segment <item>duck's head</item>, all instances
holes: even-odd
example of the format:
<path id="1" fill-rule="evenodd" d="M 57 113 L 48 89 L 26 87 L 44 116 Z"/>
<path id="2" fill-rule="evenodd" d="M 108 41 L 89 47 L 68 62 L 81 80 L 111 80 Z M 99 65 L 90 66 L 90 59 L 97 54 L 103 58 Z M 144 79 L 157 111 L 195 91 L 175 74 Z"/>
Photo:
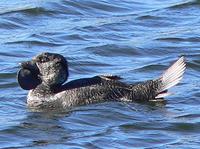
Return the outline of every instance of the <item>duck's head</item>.
<path id="1" fill-rule="evenodd" d="M 28 61 L 21 63 L 21 68 L 18 73 L 17 80 L 18 78 L 18 82 L 22 89 L 29 90 L 36 88 L 39 84 L 43 84 L 50 87 L 59 86 L 61 85 L 67 80 L 68 76 L 68 65 L 67 61 L 62 55 L 58 54 L 45 52 L 46 53 L 42 53 L 35 57 L 30 61 Z"/>

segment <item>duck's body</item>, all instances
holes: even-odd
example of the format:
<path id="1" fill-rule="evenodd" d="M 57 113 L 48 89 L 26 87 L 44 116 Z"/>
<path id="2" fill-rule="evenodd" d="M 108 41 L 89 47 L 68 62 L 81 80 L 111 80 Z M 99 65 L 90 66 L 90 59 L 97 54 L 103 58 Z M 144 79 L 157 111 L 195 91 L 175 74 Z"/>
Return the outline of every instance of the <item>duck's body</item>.
<path id="1" fill-rule="evenodd" d="M 46 86 L 42 84 L 35 89 L 29 91 L 27 103 L 28 103 L 29 107 L 45 108 L 49 107 L 54 108 L 60 108 L 64 109 L 79 105 L 83 105 L 108 101 L 143 101 L 151 99 L 156 96 L 156 89 L 158 85 L 158 81 L 149 81 L 142 84 L 134 85 L 128 85 L 118 81 L 119 80 L 115 80 L 109 79 L 108 81 L 105 77 L 97 76 L 92 78 L 82 79 L 70 82 L 61 87 L 55 89 L 51 89 Z M 152 92 L 148 92 L 149 89 Z"/>
<path id="2" fill-rule="evenodd" d="M 42 107 L 46 106 L 56 108 L 58 107 L 63 108 L 69 108 L 74 106 L 88 104 L 106 101 L 119 100 L 126 94 L 129 92 L 129 86 L 126 85 L 115 80 L 106 80 L 100 77 L 101 76 L 97 76 L 92 78 L 88 78 L 72 81 L 60 87 L 56 87 L 55 89 L 51 89 L 46 86 L 42 84 L 40 85 L 36 88 L 30 91 L 29 90 L 28 98 L 27 102 L 30 107 L 34 107 L 37 105 L 38 107 Z"/>
<path id="3" fill-rule="evenodd" d="M 36 109 L 67 109 L 79 105 L 83 105 L 108 101 L 126 101 L 130 102 L 135 101 L 143 101 L 156 100 L 164 97 L 168 95 L 167 89 L 177 84 L 181 79 L 185 69 L 185 65 L 183 57 L 181 58 L 175 63 L 160 77 L 158 79 L 146 81 L 142 83 L 133 85 L 134 84 L 126 84 L 120 81 L 120 77 L 116 76 L 111 76 L 107 75 L 97 76 L 90 78 L 86 78 L 72 81 L 62 85 L 66 80 L 68 76 L 68 72 L 67 61 L 61 55 L 50 53 L 42 53 L 42 54 L 33 59 L 31 62 L 26 62 L 22 67 L 18 74 L 18 79 L 19 83 L 22 88 L 30 90 L 28 96 L 27 103 L 29 107 Z"/>

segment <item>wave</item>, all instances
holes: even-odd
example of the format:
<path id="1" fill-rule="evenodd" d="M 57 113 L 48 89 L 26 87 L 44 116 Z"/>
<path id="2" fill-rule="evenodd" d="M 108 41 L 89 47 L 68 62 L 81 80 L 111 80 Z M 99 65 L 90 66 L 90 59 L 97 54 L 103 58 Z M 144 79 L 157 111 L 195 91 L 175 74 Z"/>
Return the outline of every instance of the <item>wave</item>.
<path id="1" fill-rule="evenodd" d="M 161 123 L 159 122 L 137 122 L 139 123 L 129 124 L 124 124 L 120 126 L 121 130 L 125 131 L 132 130 L 155 130 L 153 131 L 158 130 L 172 131 L 181 132 L 196 132 L 200 131 L 200 123 L 190 123 L 172 122 Z"/>
<path id="2" fill-rule="evenodd" d="M 12 41 L 4 43 L 6 44 L 21 44 L 30 45 L 45 46 L 51 47 L 54 46 L 62 46 L 66 44 L 51 42 L 47 42 L 43 41 L 31 40 L 27 41 L 23 40 L 25 41 Z"/>
<path id="3" fill-rule="evenodd" d="M 107 45 L 102 45 L 98 46 L 90 47 L 85 48 L 84 50 L 96 55 L 103 56 L 111 57 L 112 56 L 126 56 L 130 57 L 131 56 L 135 56 L 140 55 L 140 54 L 139 50 L 133 48 L 128 46 L 117 45 L 113 44 L 105 44 Z"/>
<path id="4" fill-rule="evenodd" d="M 186 0 L 188 1 L 172 4 L 174 5 L 167 7 L 170 9 L 181 9 L 193 6 L 200 6 L 200 1 L 198 0 Z"/>
<path id="5" fill-rule="evenodd" d="M 139 68 L 137 68 L 133 71 L 144 72 L 148 72 L 151 71 L 149 72 L 156 71 L 161 71 L 161 72 L 165 70 L 166 66 L 157 64 L 153 64 L 149 65 L 143 66 Z"/>

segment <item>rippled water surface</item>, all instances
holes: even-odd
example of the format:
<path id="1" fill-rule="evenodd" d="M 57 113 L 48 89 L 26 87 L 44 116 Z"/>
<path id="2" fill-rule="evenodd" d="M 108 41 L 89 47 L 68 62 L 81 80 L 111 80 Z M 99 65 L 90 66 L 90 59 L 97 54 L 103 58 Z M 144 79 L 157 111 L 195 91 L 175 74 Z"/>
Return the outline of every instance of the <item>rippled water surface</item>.
<path id="1" fill-rule="evenodd" d="M 200 144 L 200 46 L 200 0 L 144 0 L 67 0 L 0 0 L 0 36 L 0 148 L 60 148 L 164 148 L 199 148 Z M 77 107 L 65 113 L 36 113 L 30 112 L 26 106 L 26 99 L 27 91 L 22 90 L 18 85 L 16 81 L 16 73 L 19 67 L 18 63 L 29 59 L 39 53 L 45 51 L 49 51 L 62 54 L 68 59 L 70 67 L 70 80 L 84 77 L 88 77 L 101 74 L 115 74 L 124 77 L 124 82 L 131 83 L 158 77 L 178 56 L 185 55 L 187 62 L 187 70 L 181 83 L 170 91 L 175 93 L 166 99 L 166 104 L 155 104 L 123 103 L 111 102 Z"/>

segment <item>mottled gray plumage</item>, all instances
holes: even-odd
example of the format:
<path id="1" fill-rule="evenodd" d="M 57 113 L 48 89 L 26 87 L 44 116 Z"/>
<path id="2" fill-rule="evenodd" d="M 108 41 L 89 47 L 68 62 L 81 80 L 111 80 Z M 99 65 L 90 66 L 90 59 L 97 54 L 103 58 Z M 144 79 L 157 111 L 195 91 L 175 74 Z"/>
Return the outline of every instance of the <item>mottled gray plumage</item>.
<path id="1" fill-rule="evenodd" d="M 62 56 L 58 54 L 50 53 L 42 53 L 34 58 L 28 62 L 22 63 L 22 67 L 18 74 L 18 81 L 21 87 L 24 89 L 30 90 L 28 96 L 27 103 L 29 107 L 36 109 L 67 109 L 79 105 L 84 105 L 94 103 L 109 101 L 126 101 L 130 102 L 135 101 L 142 101 L 157 100 L 157 97 L 162 98 L 167 95 L 167 85 L 176 85 L 180 80 L 182 76 L 185 69 L 185 65 L 183 57 L 178 60 L 172 67 L 174 69 L 170 69 L 165 73 L 158 79 L 154 80 L 150 80 L 136 85 L 132 84 L 126 84 L 120 81 L 120 77 L 116 76 L 108 75 L 96 76 L 91 78 L 87 78 L 76 80 L 63 84 L 68 78 L 68 65 L 66 59 Z M 33 82 L 37 82 L 33 86 L 28 84 Z M 175 84 L 171 83 L 175 82 Z"/>

